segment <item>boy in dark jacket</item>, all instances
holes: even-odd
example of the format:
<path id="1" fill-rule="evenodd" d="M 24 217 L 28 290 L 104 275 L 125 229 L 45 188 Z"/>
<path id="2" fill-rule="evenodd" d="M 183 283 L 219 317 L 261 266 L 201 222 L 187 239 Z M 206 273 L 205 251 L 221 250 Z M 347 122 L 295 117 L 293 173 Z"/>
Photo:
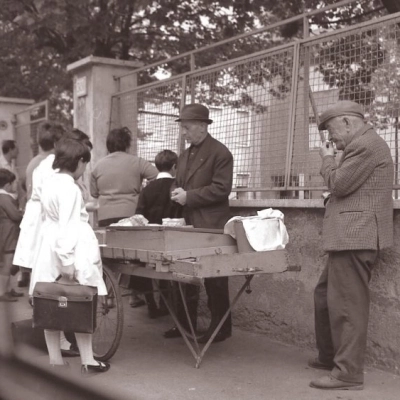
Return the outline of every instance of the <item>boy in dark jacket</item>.
<path id="1" fill-rule="evenodd" d="M 162 150 L 155 158 L 155 164 L 159 172 L 156 179 L 150 182 L 141 192 L 139 196 L 136 214 L 141 214 L 151 223 L 162 225 L 162 218 L 179 218 L 181 213 L 181 206 L 177 203 L 171 201 L 171 190 L 174 186 L 175 180 L 174 178 L 177 160 L 177 154 L 170 150 Z M 134 277 L 130 285 L 136 290 L 145 292 L 145 296 L 148 307 L 149 317 L 152 318 L 168 314 L 164 303 L 160 301 L 160 308 L 157 307 L 152 291 L 153 289 L 152 280 L 148 278 Z M 166 282 L 160 280 L 160 290 L 166 290 L 165 286 Z"/>

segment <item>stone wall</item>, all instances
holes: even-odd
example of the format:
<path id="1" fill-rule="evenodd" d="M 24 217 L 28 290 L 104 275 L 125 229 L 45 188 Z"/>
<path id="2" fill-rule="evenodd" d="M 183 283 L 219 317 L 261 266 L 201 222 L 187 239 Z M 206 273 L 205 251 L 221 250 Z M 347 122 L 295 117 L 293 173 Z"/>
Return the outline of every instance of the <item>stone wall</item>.
<path id="1" fill-rule="evenodd" d="M 266 334 L 274 340 L 306 348 L 315 348 L 313 294 L 314 288 L 325 265 L 326 257 L 322 249 L 322 224 L 324 208 L 280 208 L 285 216 L 285 222 L 290 239 L 287 249 L 291 265 L 301 265 L 301 271 L 257 276 L 252 280 L 252 294 L 244 293 L 233 312 L 234 325 L 244 329 Z M 400 250 L 398 250 L 400 241 L 400 210 L 395 210 L 394 216 L 395 224 L 395 244 L 393 248 L 382 251 L 379 261 L 374 269 L 371 284 L 371 303 L 367 350 L 367 364 L 400 374 Z M 255 215 L 257 210 L 253 208 L 232 208 L 232 215 Z M 235 292 L 243 282 L 243 278 L 231 278 L 230 282 L 231 294 Z"/>

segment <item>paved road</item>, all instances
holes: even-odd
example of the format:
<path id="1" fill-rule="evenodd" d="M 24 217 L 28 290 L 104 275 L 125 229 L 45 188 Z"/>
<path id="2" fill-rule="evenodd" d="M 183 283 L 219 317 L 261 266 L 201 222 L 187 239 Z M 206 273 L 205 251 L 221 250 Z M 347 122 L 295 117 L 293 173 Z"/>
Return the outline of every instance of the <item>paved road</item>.
<path id="1" fill-rule="evenodd" d="M 361 391 L 323 391 L 310 388 L 308 384 L 311 379 L 322 376 L 324 372 L 311 369 L 306 366 L 307 359 L 314 354 L 310 351 L 270 341 L 267 336 L 234 329 L 234 336 L 226 341 L 212 345 L 205 357 L 199 370 L 194 368 L 195 360 L 181 339 L 164 339 L 161 333 L 171 325 L 170 317 L 163 317 L 153 321 L 148 318 L 144 307 L 132 310 L 128 305 L 125 309 L 126 322 L 120 348 L 111 361 L 113 366 L 109 372 L 91 377 L 85 380 L 86 384 L 94 386 L 118 399 L 169 400 L 344 400 L 398 400 L 400 396 L 400 376 L 368 368 L 365 377 L 365 389 Z M 18 320 L 30 317 L 31 310 L 25 299 L 12 304 L 13 319 Z M 68 359 L 72 365 L 70 375 L 81 382 L 79 372 L 79 358 Z M 32 353 L 29 357 L 36 362 L 47 365 L 48 359 L 46 353 Z"/>

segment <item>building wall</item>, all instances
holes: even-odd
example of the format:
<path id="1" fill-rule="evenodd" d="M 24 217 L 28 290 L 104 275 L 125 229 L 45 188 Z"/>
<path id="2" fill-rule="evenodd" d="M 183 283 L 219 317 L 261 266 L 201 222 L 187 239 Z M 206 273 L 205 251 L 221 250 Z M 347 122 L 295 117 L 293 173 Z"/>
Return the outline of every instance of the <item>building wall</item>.
<path id="1" fill-rule="evenodd" d="M 233 322 L 235 326 L 268 335 L 271 339 L 306 348 L 315 348 L 313 290 L 325 265 L 327 257 L 322 250 L 322 224 L 324 208 L 282 208 L 290 240 L 287 246 L 290 265 L 301 265 L 301 272 L 286 272 L 278 274 L 256 276 L 251 283 L 252 294 L 244 293 L 233 312 Z M 371 296 L 370 318 L 366 361 L 369 365 L 399 373 L 400 361 L 400 256 L 399 246 L 400 242 L 400 210 L 395 210 L 394 216 L 395 226 L 395 244 L 393 248 L 382 251 L 379 261 L 374 270 L 370 286 Z M 260 208 L 232 208 L 232 215 L 255 215 Z M 242 278 L 230 278 L 230 287 L 232 296 L 243 282 Z"/>

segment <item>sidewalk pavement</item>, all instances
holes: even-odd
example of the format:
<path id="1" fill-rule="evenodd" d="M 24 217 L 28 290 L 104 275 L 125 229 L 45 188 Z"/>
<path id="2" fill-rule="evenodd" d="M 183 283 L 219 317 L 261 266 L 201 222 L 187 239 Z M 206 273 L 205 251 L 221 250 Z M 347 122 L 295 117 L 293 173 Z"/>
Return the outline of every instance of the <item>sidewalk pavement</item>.
<path id="1" fill-rule="evenodd" d="M 328 391 L 315 389 L 308 387 L 310 380 L 325 375 L 326 371 L 315 370 L 307 366 L 308 357 L 315 356 L 315 352 L 271 341 L 267 336 L 234 328 L 232 338 L 212 345 L 206 354 L 199 369 L 195 369 L 195 361 L 182 339 L 165 339 L 161 334 L 173 324 L 169 316 L 154 320 L 148 319 L 146 307 L 131 309 L 125 297 L 124 301 L 125 313 L 124 333 L 118 351 L 111 360 L 111 370 L 104 374 L 99 374 L 86 380 L 87 384 L 108 393 L 111 391 L 117 399 L 170 400 L 361 400 L 398 400 L 400 396 L 400 376 L 366 367 L 365 376 L 365 388 L 361 391 Z M 32 310 L 25 297 L 10 305 L 14 321 L 31 318 Z M 71 373 L 77 380 L 81 379 L 79 372 L 80 358 L 70 358 Z M 44 365 L 48 363 L 47 353 L 36 353 L 34 361 Z"/>

